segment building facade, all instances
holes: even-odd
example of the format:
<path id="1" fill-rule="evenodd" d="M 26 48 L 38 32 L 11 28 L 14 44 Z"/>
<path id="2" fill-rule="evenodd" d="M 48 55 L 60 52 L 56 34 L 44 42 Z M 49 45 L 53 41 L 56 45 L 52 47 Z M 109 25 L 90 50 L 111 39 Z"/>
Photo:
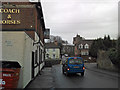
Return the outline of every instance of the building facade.
<path id="1" fill-rule="evenodd" d="M 2 36 L 2 43 L 1 41 L 2 49 L 2 56 L 1 60 L 4 61 L 17 61 L 21 66 L 20 77 L 19 81 L 18 88 L 25 88 L 31 80 L 35 78 L 37 76 L 44 65 L 44 37 L 45 27 L 42 10 L 41 3 L 20 2 L 19 2 L 12 2 L 8 3 L 2 3 L 3 7 L 4 8 L 1 8 L 0 12 L 2 15 L 2 20 L 0 20 L 0 24 L 2 25 L 2 31 L 0 31 L 0 32 Z"/>
<path id="2" fill-rule="evenodd" d="M 77 36 L 73 38 L 74 49 L 75 51 L 75 56 L 79 56 L 84 57 L 82 58 L 89 60 L 87 59 L 91 59 L 91 57 L 89 55 L 89 50 L 92 44 L 92 42 L 95 40 L 89 40 L 82 37 L 79 36 L 81 35 L 75 35 Z"/>
<path id="3" fill-rule="evenodd" d="M 74 45 L 68 44 L 63 44 L 62 46 L 62 50 L 61 51 L 62 55 L 74 56 Z"/>
<path id="4" fill-rule="evenodd" d="M 46 50 L 45 59 L 48 60 L 60 60 L 60 46 L 59 46 L 54 43 L 46 43 L 45 46 L 45 52 Z"/>

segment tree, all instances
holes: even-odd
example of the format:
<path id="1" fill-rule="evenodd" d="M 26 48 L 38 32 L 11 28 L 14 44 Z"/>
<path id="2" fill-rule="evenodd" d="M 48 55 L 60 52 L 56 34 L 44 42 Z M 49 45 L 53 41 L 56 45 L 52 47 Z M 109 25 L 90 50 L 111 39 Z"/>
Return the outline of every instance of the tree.
<path id="1" fill-rule="evenodd" d="M 96 42 L 98 49 L 103 50 L 105 49 L 105 44 L 104 46 L 103 40 L 104 39 L 100 38 L 96 40 L 98 41 Z"/>
<path id="2" fill-rule="evenodd" d="M 89 51 L 91 56 L 94 57 L 98 58 L 97 57 L 97 54 L 99 50 L 106 50 L 106 51 L 110 48 L 111 48 L 113 44 L 112 43 L 112 39 L 111 41 L 109 34 L 107 38 L 105 34 L 104 39 L 100 38 L 99 38 L 96 40 L 94 40 Z M 115 45 L 115 44 L 114 43 L 114 45 Z"/>
<path id="3" fill-rule="evenodd" d="M 103 49 L 106 50 L 107 50 L 112 47 L 112 39 L 111 41 L 109 34 L 108 37 L 104 36 L 103 43 L 105 48 Z"/>
<path id="4" fill-rule="evenodd" d="M 120 36 L 117 41 L 117 44 L 116 45 L 118 46 L 110 49 L 109 49 L 108 53 L 109 57 L 113 64 L 114 64 L 120 68 Z"/>
<path id="5" fill-rule="evenodd" d="M 57 41 L 58 43 L 62 43 L 62 38 L 60 36 L 56 36 L 50 35 L 50 39 L 49 39 L 45 42 L 48 43 Z"/>
<path id="6" fill-rule="evenodd" d="M 117 51 L 118 58 L 117 56 L 119 64 L 118 66 L 120 66 L 120 38 L 119 36 L 118 40 L 117 44 L 118 42 L 117 47 L 118 53 Z"/>
<path id="7" fill-rule="evenodd" d="M 117 53 L 117 49 L 116 48 L 112 48 L 108 50 L 108 55 L 112 63 L 116 65 L 120 62 L 118 62 Z"/>
<path id="8" fill-rule="evenodd" d="M 97 40 L 94 40 L 89 51 L 90 55 L 91 56 L 97 58 L 98 47 L 97 46 Z"/>

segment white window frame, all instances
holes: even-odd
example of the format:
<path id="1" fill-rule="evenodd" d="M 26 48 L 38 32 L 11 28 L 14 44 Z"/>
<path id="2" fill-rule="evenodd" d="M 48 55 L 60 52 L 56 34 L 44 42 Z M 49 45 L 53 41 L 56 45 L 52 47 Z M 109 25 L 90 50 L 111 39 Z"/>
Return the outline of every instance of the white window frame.
<path id="1" fill-rule="evenodd" d="M 85 44 L 85 49 L 89 49 L 89 45 L 87 44 Z"/>
<path id="2" fill-rule="evenodd" d="M 79 49 L 83 49 L 83 44 L 80 44 L 79 47 Z"/>
<path id="3" fill-rule="evenodd" d="M 57 55 L 53 54 L 53 58 L 56 58 L 56 56 Z"/>

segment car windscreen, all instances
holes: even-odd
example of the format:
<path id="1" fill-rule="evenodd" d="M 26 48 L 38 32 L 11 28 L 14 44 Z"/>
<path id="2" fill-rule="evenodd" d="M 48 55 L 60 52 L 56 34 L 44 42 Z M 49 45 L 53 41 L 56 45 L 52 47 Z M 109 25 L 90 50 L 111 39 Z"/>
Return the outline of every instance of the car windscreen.
<path id="1" fill-rule="evenodd" d="M 83 64 L 82 60 L 80 59 L 70 59 L 69 62 L 69 64 Z"/>

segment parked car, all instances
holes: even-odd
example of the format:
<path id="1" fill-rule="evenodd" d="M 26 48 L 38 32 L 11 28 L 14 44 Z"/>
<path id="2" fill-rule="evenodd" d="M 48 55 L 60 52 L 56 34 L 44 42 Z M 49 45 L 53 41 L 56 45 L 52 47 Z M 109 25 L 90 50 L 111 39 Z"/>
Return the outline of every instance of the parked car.
<path id="1" fill-rule="evenodd" d="M 62 70 L 63 74 L 66 74 L 67 75 L 71 73 L 81 73 L 81 76 L 84 76 L 85 69 L 84 64 L 84 62 L 82 58 L 80 57 L 68 57 L 66 61 L 64 62 L 62 66 Z"/>

